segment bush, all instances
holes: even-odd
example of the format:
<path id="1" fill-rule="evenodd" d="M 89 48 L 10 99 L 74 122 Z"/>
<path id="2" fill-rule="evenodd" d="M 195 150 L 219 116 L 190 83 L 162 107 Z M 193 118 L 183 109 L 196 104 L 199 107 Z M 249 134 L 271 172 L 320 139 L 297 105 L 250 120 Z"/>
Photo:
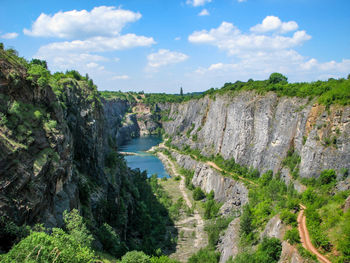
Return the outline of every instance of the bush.
<path id="1" fill-rule="evenodd" d="M 336 174 L 334 170 L 330 169 L 331 170 L 326 170 L 322 171 L 322 172 L 320 176 L 319 181 L 321 185 L 325 185 L 329 184 L 333 182 L 335 182 L 336 178 Z"/>
<path id="2" fill-rule="evenodd" d="M 243 208 L 243 213 L 241 217 L 240 224 L 240 233 L 243 234 L 247 235 L 251 233 L 253 231 L 252 220 L 252 213 L 250 208 L 249 205 L 245 205 Z"/>
<path id="3" fill-rule="evenodd" d="M 204 212 L 204 218 L 206 219 L 210 219 L 216 217 L 221 205 L 214 200 L 212 199 L 205 201 L 204 207 L 205 211 Z"/>
<path id="4" fill-rule="evenodd" d="M 217 252 L 208 248 L 202 248 L 204 249 L 200 249 L 197 253 L 193 255 L 189 258 L 187 263 L 215 263 L 219 262 L 220 257 L 220 253 Z"/>
<path id="5" fill-rule="evenodd" d="M 279 239 L 275 238 L 269 238 L 265 237 L 262 242 L 263 243 L 259 244 L 258 249 L 256 253 L 258 261 L 259 262 L 272 262 L 270 263 L 278 262 L 281 254 L 282 249 L 282 245 Z"/>
<path id="6" fill-rule="evenodd" d="M 43 232 L 33 232 L 10 250 L 10 252 L 1 258 L 1 262 L 6 263 L 18 262 L 16 263 L 33 262 L 44 263 L 48 262 L 65 263 L 78 263 L 95 262 L 94 252 L 89 248 L 78 243 L 74 237 L 65 233 L 62 229 L 54 228 L 51 235 L 49 235 Z"/>
<path id="7" fill-rule="evenodd" d="M 118 235 L 117 235 L 112 227 L 106 223 L 105 223 L 99 228 L 98 235 L 99 239 L 103 246 L 104 250 L 111 254 L 112 255 L 119 258 L 120 257 L 125 253 L 126 249 L 125 247 L 121 245 L 120 239 Z"/>
<path id="8" fill-rule="evenodd" d="M 179 261 L 172 259 L 166 256 L 162 256 L 158 257 L 152 257 L 151 259 L 151 263 L 180 263 Z"/>
<path id="9" fill-rule="evenodd" d="M 210 221 L 206 223 L 204 230 L 207 232 L 209 241 L 209 247 L 214 248 L 215 248 L 219 239 L 220 235 L 220 233 L 226 229 L 231 221 L 232 221 L 232 217 L 224 218 L 226 217 L 220 217 L 218 218 Z"/>
<path id="10" fill-rule="evenodd" d="M 204 193 L 200 187 L 196 187 L 193 192 L 193 197 L 195 201 L 196 199 L 196 201 L 204 199 L 206 197 Z"/>
<path id="11" fill-rule="evenodd" d="M 66 228 L 67 228 L 68 232 L 72 238 L 74 238 L 77 243 L 83 246 L 90 247 L 93 240 L 93 238 L 83 221 L 82 215 L 81 217 L 77 209 L 74 209 L 70 212 L 64 211 L 63 216 Z"/>
<path id="12" fill-rule="evenodd" d="M 299 232 L 297 228 L 293 228 L 289 230 L 285 233 L 284 240 L 288 241 L 289 243 L 293 245 L 293 244 L 300 243 L 300 239 Z"/>
<path id="13" fill-rule="evenodd" d="M 293 226 L 296 226 L 297 224 L 297 215 L 292 213 L 291 212 L 287 210 L 283 210 L 280 215 L 281 219 L 284 223 L 289 224 Z"/>
<path id="14" fill-rule="evenodd" d="M 151 261 L 150 257 L 145 254 L 144 252 L 140 251 L 130 251 L 132 252 L 128 252 L 122 257 L 121 262 L 122 263 L 151 263 Z"/>

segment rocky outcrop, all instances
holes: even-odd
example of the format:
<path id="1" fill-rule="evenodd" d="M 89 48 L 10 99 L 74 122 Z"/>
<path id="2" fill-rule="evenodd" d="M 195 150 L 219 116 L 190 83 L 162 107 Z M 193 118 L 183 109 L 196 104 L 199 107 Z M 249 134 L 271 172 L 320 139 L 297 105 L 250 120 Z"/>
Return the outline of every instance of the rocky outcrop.
<path id="1" fill-rule="evenodd" d="M 123 144 L 127 141 L 133 138 L 140 136 L 140 128 L 138 125 L 138 121 L 135 114 L 130 113 L 132 106 L 127 100 L 117 99 L 112 99 L 110 100 L 102 100 L 103 104 L 104 114 L 106 121 L 106 127 L 105 131 L 108 135 L 110 141 L 114 144 L 119 146 Z"/>
<path id="2" fill-rule="evenodd" d="M 220 263 L 225 263 L 230 257 L 234 258 L 239 252 L 239 246 L 240 238 L 239 234 L 240 226 L 240 219 L 236 217 L 228 226 L 228 227 L 225 232 L 220 238 L 218 242 L 217 249 L 221 254 L 220 257 Z"/>
<path id="3" fill-rule="evenodd" d="M 243 91 L 232 95 L 217 95 L 214 99 L 207 96 L 198 100 L 192 100 L 184 103 L 172 105 L 169 117 L 171 121 L 163 123 L 165 130 L 172 138 L 172 143 L 179 147 L 187 145 L 194 149 L 199 149 L 203 155 L 221 154 L 225 159 L 234 158 L 237 163 L 247 166 L 257 168 L 261 171 L 272 170 L 276 173 L 283 167 L 282 162 L 287 155 L 288 151 L 293 149 L 301 157 L 300 172 L 300 177 L 317 177 L 323 169 L 335 169 L 340 174 L 341 168 L 350 169 L 350 106 L 331 106 L 329 110 L 322 106 L 304 99 L 293 97 L 279 97 L 274 93 L 268 93 L 264 95 L 259 95 L 252 91 Z"/>
<path id="4" fill-rule="evenodd" d="M 278 215 L 276 215 L 268 221 L 264 230 L 261 234 L 260 236 L 261 238 L 266 237 L 274 237 L 280 239 L 282 242 L 282 249 L 281 256 L 279 262 L 280 263 L 288 263 L 286 262 L 301 263 L 306 261 L 300 256 L 295 246 L 290 245 L 287 241 L 283 241 L 283 238 L 287 230 L 287 226 L 282 222 Z"/>
<path id="5" fill-rule="evenodd" d="M 177 163 L 185 169 L 194 171 L 192 182 L 194 186 L 199 187 L 207 193 L 214 191 L 214 196 L 216 201 L 223 204 L 220 209 L 220 213 L 223 215 L 230 215 L 238 213 L 244 204 L 248 203 L 248 190 L 243 183 L 239 182 L 227 177 L 220 175 L 219 172 L 212 168 L 208 165 L 204 163 L 197 161 L 193 159 L 189 156 L 180 154 L 176 152 L 172 152 L 173 157 L 175 158 Z"/>

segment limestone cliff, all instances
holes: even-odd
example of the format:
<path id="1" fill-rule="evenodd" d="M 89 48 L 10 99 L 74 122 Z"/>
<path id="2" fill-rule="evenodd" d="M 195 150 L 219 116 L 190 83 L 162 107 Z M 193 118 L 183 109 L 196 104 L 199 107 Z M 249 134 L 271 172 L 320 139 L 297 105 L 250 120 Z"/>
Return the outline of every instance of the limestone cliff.
<path id="1" fill-rule="evenodd" d="M 264 95 L 260 95 L 252 91 L 248 92 L 243 91 L 233 96 L 228 94 L 218 95 L 214 98 L 207 96 L 198 100 L 193 100 L 179 104 L 172 104 L 169 116 L 170 121 L 163 123 L 164 129 L 172 138 L 172 143 L 179 147 L 189 146 L 194 149 L 199 149 L 203 155 L 221 154 L 225 159 L 234 158 L 236 162 L 242 165 L 255 167 L 261 171 L 272 170 L 276 173 L 282 169 L 284 160 L 290 150 L 295 151 L 301 158 L 299 172 L 301 177 L 317 177 L 323 169 L 335 169 L 341 177 L 341 169 L 350 169 L 350 106 L 331 106 L 329 110 L 323 106 L 308 100 L 295 97 L 279 97 L 274 93 L 268 93 Z M 288 174 L 282 175 L 288 181 Z M 288 173 L 288 169 L 283 170 Z"/>

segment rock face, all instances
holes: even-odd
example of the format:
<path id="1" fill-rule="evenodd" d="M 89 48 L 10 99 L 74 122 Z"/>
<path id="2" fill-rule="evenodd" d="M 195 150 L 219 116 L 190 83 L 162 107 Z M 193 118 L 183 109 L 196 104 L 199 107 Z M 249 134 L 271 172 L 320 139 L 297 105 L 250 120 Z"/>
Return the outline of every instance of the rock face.
<path id="1" fill-rule="evenodd" d="M 240 223 L 240 219 L 236 217 L 229 225 L 225 232 L 220 238 L 217 247 L 217 249 L 221 254 L 219 263 L 224 263 L 231 257 L 235 258 L 234 257 L 239 253 L 239 249 L 238 249 L 240 237 L 239 238 Z"/>
<path id="2" fill-rule="evenodd" d="M 335 169 L 339 174 L 342 168 L 350 169 L 350 106 L 331 106 L 328 111 L 321 105 L 311 103 L 307 99 L 284 97 L 278 97 L 273 93 L 268 93 L 264 95 L 259 95 L 254 92 L 243 91 L 233 96 L 225 95 L 218 95 L 212 99 L 207 96 L 198 100 L 194 100 L 179 104 L 173 104 L 169 116 L 171 120 L 162 124 L 165 130 L 172 138 L 172 143 L 180 148 L 188 144 L 191 148 L 200 150 L 203 155 L 220 154 L 226 159 L 234 158 L 237 163 L 257 168 L 261 171 L 272 170 L 276 173 L 283 167 L 282 162 L 288 151 L 293 149 L 301 158 L 299 173 L 301 177 L 317 177 L 323 169 Z M 185 136 L 186 132 L 191 136 Z M 192 139 L 195 134 L 196 139 Z"/>
<path id="3" fill-rule="evenodd" d="M 124 241 L 131 232 L 137 237 L 138 225 L 134 221 L 133 213 L 138 213 L 136 202 L 139 194 L 135 181 L 146 176 L 128 169 L 123 158 L 116 153 L 117 145 L 134 136 L 139 136 L 139 128 L 135 114 L 128 113 L 130 106 L 127 101 L 115 100 L 101 102 L 97 90 L 86 81 L 66 77 L 60 80 L 54 93 L 50 86 L 40 87 L 34 81 L 28 80 L 26 68 L 15 67 L 9 62 L 1 58 L 0 63 L 0 219 L 0 251 L 7 251 L 14 242 L 4 230 L 6 224 L 10 222 L 16 225 L 43 223 L 47 227 L 61 227 L 63 224 L 62 211 L 78 208 L 84 217 L 88 218 L 92 227 L 96 229 L 103 223 L 109 223 Z"/>
<path id="4" fill-rule="evenodd" d="M 285 241 L 282 241 L 285 233 L 287 230 L 287 226 L 283 224 L 281 220 L 278 215 L 277 215 L 272 218 L 269 221 L 266 226 L 264 231 L 261 233 L 260 237 L 262 238 L 266 236 L 267 237 L 274 237 L 280 239 L 282 242 L 282 249 L 281 256 L 279 262 L 280 263 L 288 263 L 286 262 L 301 263 L 306 261 L 301 257 L 296 248 Z"/>
<path id="5" fill-rule="evenodd" d="M 192 158 L 186 155 L 183 155 L 176 152 L 172 152 L 173 157 L 175 158 L 177 163 L 184 168 L 190 170 L 194 170 L 194 175 L 192 181 L 193 185 L 200 188 L 207 193 L 214 191 L 214 196 L 216 201 L 223 204 L 221 208 L 220 207 L 220 212 L 222 215 L 226 215 L 239 212 L 244 204 L 248 203 L 248 190 L 243 183 L 234 180 L 230 178 L 224 177 L 215 170 L 206 164 L 192 159 Z"/>

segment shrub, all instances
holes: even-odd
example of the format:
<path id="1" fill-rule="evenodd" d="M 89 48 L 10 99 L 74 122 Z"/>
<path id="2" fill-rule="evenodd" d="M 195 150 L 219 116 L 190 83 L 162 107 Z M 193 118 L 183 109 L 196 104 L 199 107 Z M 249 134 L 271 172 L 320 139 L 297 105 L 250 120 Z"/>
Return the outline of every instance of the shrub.
<path id="1" fill-rule="evenodd" d="M 258 249 L 256 253 L 257 258 L 257 262 L 269 262 L 273 263 L 274 262 L 278 262 L 279 259 L 281 254 L 282 249 L 282 245 L 279 239 L 275 238 L 269 238 L 265 237 L 262 242 L 263 243 L 259 244 Z"/>
<path id="2" fill-rule="evenodd" d="M 336 174 L 334 170 L 330 169 L 331 170 L 326 170 L 322 171 L 322 172 L 319 179 L 320 184 L 323 185 L 329 184 L 335 181 L 336 179 Z"/>
<path id="3" fill-rule="evenodd" d="M 75 239 L 77 243 L 87 247 L 90 247 L 93 240 L 93 238 L 83 221 L 82 215 L 81 217 L 77 209 L 74 209 L 70 212 L 64 211 L 63 216 L 65 224 L 69 234 Z"/>
<path id="4" fill-rule="evenodd" d="M 18 262 L 16 263 L 32 262 L 45 263 L 45 262 L 68 263 L 78 263 L 95 262 L 93 251 L 89 248 L 78 243 L 75 238 L 70 235 L 65 233 L 62 229 L 54 228 L 51 235 L 49 235 L 43 232 L 33 232 L 10 250 L 11 251 L 1 258 L 1 262 L 6 263 Z"/>
<path id="5" fill-rule="evenodd" d="M 252 220 L 252 213 L 250 208 L 249 205 L 245 205 L 243 208 L 243 213 L 241 217 L 240 224 L 240 233 L 243 234 L 247 235 L 251 233 L 253 231 Z"/>
<path id="6" fill-rule="evenodd" d="M 122 257 L 121 262 L 122 263 L 151 263 L 151 261 L 150 257 L 145 254 L 144 252 L 140 251 L 130 251 L 132 252 L 128 252 Z"/>
<path id="7" fill-rule="evenodd" d="M 297 224 L 297 215 L 292 213 L 291 212 L 287 210 L 283 210 L 280 215 L 281 219 L 284 223 L 289 224 L 293 226 L 296 226 Z"/>
<path id="8" fill-rule="evenodd" d="M 194 200 L 199 201 L 197 200 L 201 200 L 205 198 L 205 194 L 204 193 L 200 187 L 196 187 L 193 192 L 193 196 Z"/>
<path id="9" fill-rule="evenodd" d="M 179 261 L 172 259 L 166 256 L 161 256 L 159 257 L 151 257 L 151 263 L 180 263 Z"/>
<path id="10" fill-rule="evenodd" d="M 210 219 L 216 217 L 221 205 L 214 200 L 212 199 L 205 201 L 204 207 L 205 211 L 204 212 L 204 218 L 206 219 Z"/>
<path id="11" fill-rule="evenodd" d="M 120 257 L 125 253 L 124 247 L 121 244 L 119 236 L 117 235 L 112 227 L 106 223 L 105 223 L 99 228 L 98 235 L 99 239 L 103 246 L 104 250 L 111 254 L 112 255 L 119 258 Z"/>
<path id="12" fill-rule="evenodd" d="M 200 249 L 197 253 L 193 255 L 189 258 L 187 263 L 216 263 L 219 261 L 220 257 L 220 253 L 216 252 L 215 251 L 208 248 L 202 248 L 204 249 Z"/>
<path id="13" fill-rule="evenodd" d="M 293 228 L 289 230 L 285 233 L 284 240 L 287 240 L 290 244 L 294 245 L 292 244 L 300 243 L 300 239 L 299 232 L 297 228 Z"/>
<path id="14" fill-rule="evenodd" d="M 211 220 L 206 223 L 204 230 L 207 232 L 208 236 L 209 246 L 213 248 L 215 248 L 218 242 L 220 235 L 220 233 L 226 229 L 231 221 L 232 221 L 232 217 L 220 217 L 213 220 Z"/>

